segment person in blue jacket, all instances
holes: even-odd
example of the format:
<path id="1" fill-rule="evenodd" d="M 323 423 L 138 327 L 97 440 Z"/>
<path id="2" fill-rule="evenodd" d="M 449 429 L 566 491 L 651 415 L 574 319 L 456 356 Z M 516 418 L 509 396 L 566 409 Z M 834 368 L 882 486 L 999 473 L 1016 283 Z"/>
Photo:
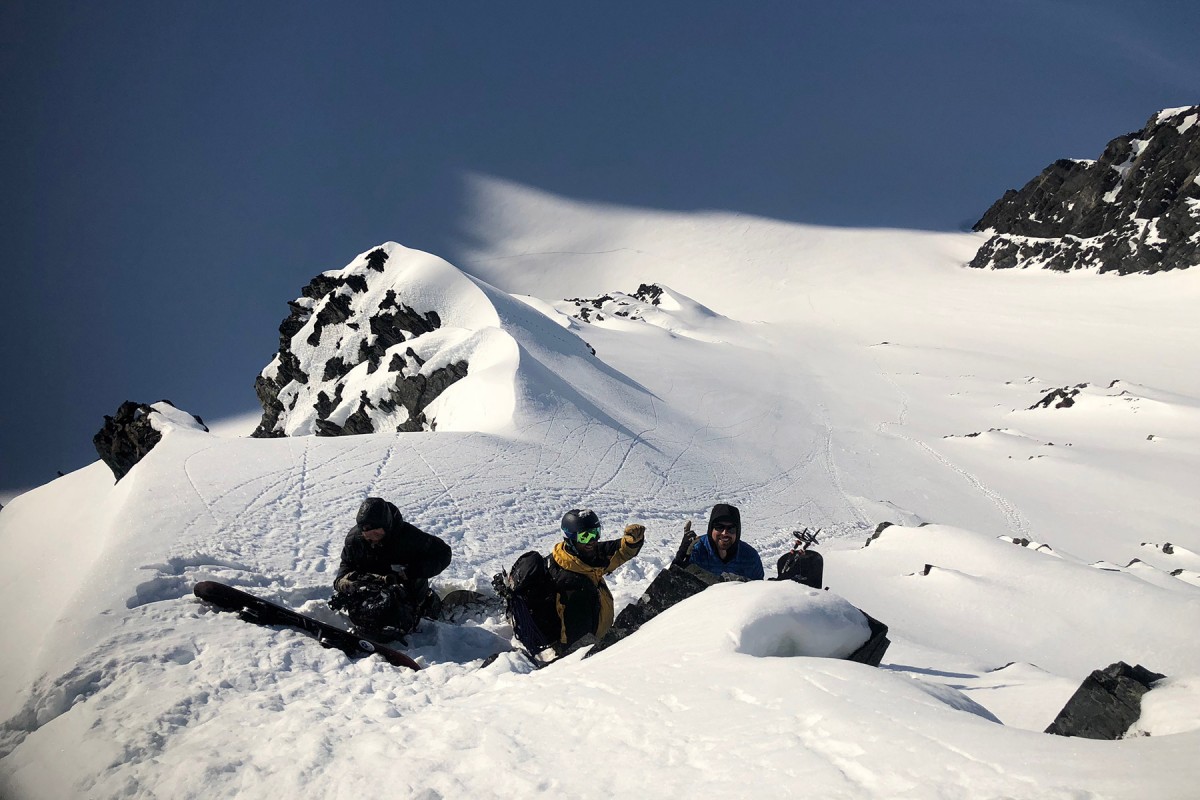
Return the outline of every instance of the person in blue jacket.
<path id="1" fill-rule="evenodd" d="M 695 541 L 681 549 L 687 555 L 683 560 L 716 575 L 730 573 L 747 580 L 761 580 L 765 577 L 763 564 L 755 548 L 741 540 L 741 524 L 739 508 L 728 504 L 720 503 L 714 506 L 710 514 L 707 535 L 697 537 L 691 534 Z"/>

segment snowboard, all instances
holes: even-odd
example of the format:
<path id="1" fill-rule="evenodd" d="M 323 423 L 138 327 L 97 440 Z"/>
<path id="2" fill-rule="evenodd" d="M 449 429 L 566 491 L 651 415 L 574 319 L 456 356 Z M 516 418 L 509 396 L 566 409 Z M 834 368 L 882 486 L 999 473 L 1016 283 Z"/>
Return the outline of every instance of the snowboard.
<path id="1" fill-rule="evenodd" d="M 393 665 L 416 670 L 422 669 L 411 657 L 382 643 L 366 638 L 230 586 L 214 581 L 201 581 L 194 586 L 194 594 L 202 600 L 225 610 L 236 611 L 241 619 L 257 624 L 270 626 L 277 625 L 295 628 L 311 635 L 324 647 L 338 649 L 351 657 L 377 654 Z"/>

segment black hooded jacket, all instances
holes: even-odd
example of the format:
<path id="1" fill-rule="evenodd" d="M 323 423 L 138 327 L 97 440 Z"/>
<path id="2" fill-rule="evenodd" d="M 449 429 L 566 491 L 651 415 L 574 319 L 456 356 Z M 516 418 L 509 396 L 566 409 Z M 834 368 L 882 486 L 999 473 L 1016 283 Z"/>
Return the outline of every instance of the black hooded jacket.
<path id="1" fill-rule="evenodd" d="M 358 582 L 369 576 L 390 576 L 394 574 L 392 565 L 403 565 L 409 583 L 423 582 L 440 573 L 450 564 L 452 557 L 450 547 L 439 538 L 423 531 L 404 520 L 396 507 L 388 502 L 392 514 L 391 524 L 386 527 L 383 539 L 377 544 L 372 544 L 365 539 L 359 526 L 355 525 L 346 536 L 334 585 L 336 591 L 347 592 Z"/>

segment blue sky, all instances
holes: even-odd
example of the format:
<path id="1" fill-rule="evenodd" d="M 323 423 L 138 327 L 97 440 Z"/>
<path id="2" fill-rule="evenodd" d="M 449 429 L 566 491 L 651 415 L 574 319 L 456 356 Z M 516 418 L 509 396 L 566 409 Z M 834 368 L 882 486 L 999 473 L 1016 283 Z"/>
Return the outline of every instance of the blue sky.
<path id="1" fill-rule="evenodd" d="M 273 355 L 286 304 L 316 272 L 340 267 L 365 248 L 390 239 L 453 259 L 464 244 L 465 175 L 487 174 L 577 199 L 677 210 L 722 209 L 814 224 L 955 230 L 971 225 L 1005 189 L 1019 187 L 1057 157 L 1097 157 L 1109 139 L 1138 128 L 1158 109 L 1200 102 L 1200 8 L 1194 2 L 936 2 L 813 4 L 798 2 L 565 3 L 63 2 L 9 0 L 0 7 L 0 107 L 3 123 L 0 247 L 6 292 L 0 335 L 5 378 L 0 436 L 0 488 L 34 486 L 95 460 L 90 438 L 121 401 L 166 399 L 209 420 L 256 408 L 253 379 Z"/>

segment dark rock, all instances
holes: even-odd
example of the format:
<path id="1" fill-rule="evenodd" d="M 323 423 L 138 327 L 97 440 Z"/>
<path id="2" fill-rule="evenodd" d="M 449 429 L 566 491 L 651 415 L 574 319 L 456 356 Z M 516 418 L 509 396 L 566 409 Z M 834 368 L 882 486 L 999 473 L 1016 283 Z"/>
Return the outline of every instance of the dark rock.
<path id="1" fill-rule="evenodd" d="M 118 481 L 126 475 L 162 438 L 161 432 L 155 429 L 150 422 L 150 415 L 158 413 L 151 405 L 126 400 L 112 416 L 105 415 L 103 427 L 93 436 L 93 443 L 100 457 L 111 470 Z M 199 416 L 191 415 L 202 430 L 208 430 Z M 159 402 L 175 407 L 167 399 Z"/>
<path id="2" fill-rule="evenodd" d="M 890 521 L 885 521 L 878 524 L 873 533 L 865 542 L 864 547 L 869 546 L 871 542 L 879 538 L 884 530 L 894 525 Z"/>
<path id="3" fill-rule="evenodd" d="M 374 271 L 382 273 L 384 269 L 384 265 L 388 258 L 388 254 L 381 248 L 377 248 L 368 254 L 367 258 L 368 268 Z"/>
<path id="4" fill-rule="evenodd" d="M 389 392 L 391 402 L 409 409 L 409 419 L 397 428 L 398 432 L 413 432 L 426 429 L 429 424 L 423 412 L 425 408 L 445 390 L 448 386 L 466 376 L 468 368 L 467 362 L 460 361 L 435 370 L 428 374 L 402 375 L 398 376 L 395 385 Z"/>
<path id="5" fill-rule="evenodd" d="M 329 359 L 325 364 L 322 381 L 326 382 L 344 377 L 347 374 L 354 368 L 354 365 L 347 364 L 341 356 L 336 356 Z"/>
<path id="6" fill-rule="evenodd" d="M 643 301 L 656 306 L 660 304 L 660 298 L 664 291 L 661 287 L 656 284 L 640 284 L 633 296 Z"/>
<path id="7" fill-rule="evenodd" d="M 389 291 L 380 305 L 379 313 L 369 319 L 369 328 L 375 339 L 369 346 L 365 340 L 359 347 L 359 361 L 367 361 L 372 365 L 368 372 L 375 372 L 387 350 L 400 343 L 437 329 L 441 324 L 439 316 L 433 311 L 421 315 L 408 306 L 396 302 L 394 291 Z"/>
<path id="8" fill-rule="evenodd" d="M 336 294 L 323 304 L 316 317 L 313 330 L 307 339 L 308 344 L 315 347 L 320 344 L 322 330 L 327 326 L 347 321 L 351 315 L 350 297 L 345 294 Z"/>
<path id="9" fill-rule="evenodd" d="M 359 408 L 349 416 L 342 426 L 327 420 L 328 412 L 316 421 L 316 431 L 318 435 L 327 436 L 336 436 L 366 434 L 375 432 L 375 428 L 368 412 L 374 407 L 367 396 L 364 390 L 360 394 Z M 340 400 L 342 386 L 338 386 L 338 400 L 333 404 L 334 408 Z M 325 396 L 321 393 L 319 400 Z M 322 414 L 319 408 L 318 415 Z"/>
<path id="10" fill-rule="evenodd" d="M 359 409 L 349 416 L 343 427 L 343 434 L 348 435 L 365 434 L 374 432 L 374 425 L 370 417 L 369 412 L 373 407 L 364 390 L 360 395 L 360 404 Z"/>
<path id="11" fill-rule="evenodd" d="M 980 268 L 1009 268 L 1033 265 L 1061 271 L 1087 268 L 1122 274 L 1151 273 L 1200 265 L 1200 143 L 1200 105 L 1155 114 L 1142 130 L 1112 140 L 1098 161 L 1057 160 L 1019 191 L 1009 189 L 973 227 L 994 234 L 980 249 L 968 266 Z"/>
<path id="12" fill-rule="evenodd" d="M 889 629 L 887 625 L 863 612 L 867 620 L 870 632 L 868 640 L 846 659 L 878 668 L 890 644 L 887 634 Z"/>
<path id="13" fill-rule="evenodd" d="M 328 418 L 341 402 L 344 388 L 344 384 L 337 384 L 335 388 L 335 393 L 334 398 L 330 398 L 327 393 L 323 391 L 319 392 L 315 408 L 319 421 L 323 421 Z"/>
<path id="14" fill-rule="evenodd" d="M 1123 662 L 1117 662 L 1104 669 L 1095 671 L 1082 683 L 1045 732 L 1057 735 L 1106 740 L 1114 740 L 1122 737 L 1140 716 L 1142 695 L 1149 691 L 1152 683 L 1165 677 L 1138 665 L 1132 667 Z"/>
<path id="15" fill-rule="evenodd" d="M 1074 399 L 1080 392 L 1080 388 L 1062 388 L 1053 390 L 1036 403 L 1030 406 L 1028 410 L 1033 410 L 1039 408 L 1048 408 L 1052 405 L 1056 408 L 1068 408 L 1076 404 Z"/>

